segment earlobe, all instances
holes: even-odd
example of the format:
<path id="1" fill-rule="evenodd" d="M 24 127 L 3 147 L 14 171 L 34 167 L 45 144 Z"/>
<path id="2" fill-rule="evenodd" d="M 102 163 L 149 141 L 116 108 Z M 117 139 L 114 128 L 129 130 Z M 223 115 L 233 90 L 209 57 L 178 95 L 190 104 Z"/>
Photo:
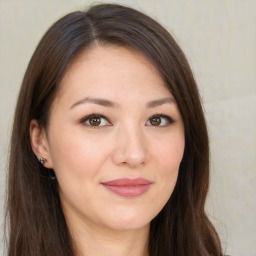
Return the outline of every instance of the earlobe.
<path id="1" fill-rule="evenodd" d="M 44 167 L 51 169 L 53 169 L 53 167 L 50 153 L 49 148 L 48 140 L 46 134 L 45 130 L 40 128 L 40 127 L 37 120 L 32 120 L 30 124 L 30 140 L 32 149 L 34 153 L 37 157 L 40 163 L 42 164 L 41 158 L 42 159 L 44 159 L 44 164 L 43 162 Z"/>

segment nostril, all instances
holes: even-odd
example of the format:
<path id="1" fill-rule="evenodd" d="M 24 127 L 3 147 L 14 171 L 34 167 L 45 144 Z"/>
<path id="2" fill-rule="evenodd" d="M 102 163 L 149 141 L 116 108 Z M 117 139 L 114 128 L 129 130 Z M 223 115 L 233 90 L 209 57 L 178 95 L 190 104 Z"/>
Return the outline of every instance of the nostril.
<path id="1" fill-rule="evenodd" d="M 132 168 L 136 168 L 134 167 L 145 165 L 147 160 L 147 150 L 144 148 L 139 149 L 139 150 L 128 145 L 121 148 L 120 146 L 119 148 L 115 150 L 112 157 L 115 164 L 120 165 L 126 165 Z"/>

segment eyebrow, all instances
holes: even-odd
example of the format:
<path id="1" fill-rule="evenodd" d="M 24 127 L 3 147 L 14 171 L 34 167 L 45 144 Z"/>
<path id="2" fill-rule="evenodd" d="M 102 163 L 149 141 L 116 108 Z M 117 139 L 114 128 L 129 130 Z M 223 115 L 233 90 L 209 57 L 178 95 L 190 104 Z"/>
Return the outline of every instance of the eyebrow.
<path id="1" fill-rule="evenodd" d="M 167 103 L 175 103 L 175 102 L 174 98 L 170 97 L 164 97 L 166 98 L 159 99 L 152 101 L 149 102 L 145 105 L 149 108 L 153 108 Z"/>
<path id="2" fill-rule="evenodd" d="M 117 108 L 121 106 L 118 103 L 110 101 L 106 99 L 87 97 L 78 101 L 71 105 L 70 109 L 72 109 L 77 106 L 81 104 L 85 104 L 89 103 L 99 105 L 106 107 L 108 107 Z M 146 104 L 146 107 L 151 108 L 153 108 L 164 104 L 171 103 L 175 103 L 175 102 L 174 98 L 170 97 L 166 97 L 164 98 L 151 101 Z"/>
<path id="3" fill-rule="evenodd" d="M 75 108 L 73 107 L 77 106 L 81 104 L 85 104 L 88 103 L 100 105 L 106 107 L 119 107 L 119 104 L 117 103 L 115 103 L 106 99 L 96 98 L 87 97 L 85 98 L 80 100 L 71 105 L 70 109 Z"/>

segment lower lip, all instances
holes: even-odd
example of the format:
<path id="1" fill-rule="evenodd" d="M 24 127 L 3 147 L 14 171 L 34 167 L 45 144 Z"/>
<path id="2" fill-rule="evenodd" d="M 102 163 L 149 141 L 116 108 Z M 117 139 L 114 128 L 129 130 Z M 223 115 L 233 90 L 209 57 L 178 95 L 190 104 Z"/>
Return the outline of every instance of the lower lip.
<path id="1" fill-rule="evenodd" d="M 133 197 L 137 197 L 145 193 L 149 188 L 151 184 L 132 185 L 126 186 L 109 185 L 103 184 L 105 188 L 106 188 L 112 192 L 120 196 L 124 197 L 128 197 L 132 198 Z"/>

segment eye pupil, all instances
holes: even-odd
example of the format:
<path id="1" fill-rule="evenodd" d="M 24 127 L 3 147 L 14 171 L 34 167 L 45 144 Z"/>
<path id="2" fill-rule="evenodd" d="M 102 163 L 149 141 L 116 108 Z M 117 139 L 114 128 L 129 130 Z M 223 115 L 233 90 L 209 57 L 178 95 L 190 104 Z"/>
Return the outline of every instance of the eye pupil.
<path id="1" fill-rule="evenodd" d="M 159 117 L 155 117 L 151 119 L 150 122 L 153 126 L 159 126 L 161 123 L 161 118 Z"/>
<path id="2" fill-rule="evenodd" d="M 101 122 L 101 121 L 99 117 L 91 117 L 89 120 L 90 125 L 95 126 L 99 126 Z"/>

